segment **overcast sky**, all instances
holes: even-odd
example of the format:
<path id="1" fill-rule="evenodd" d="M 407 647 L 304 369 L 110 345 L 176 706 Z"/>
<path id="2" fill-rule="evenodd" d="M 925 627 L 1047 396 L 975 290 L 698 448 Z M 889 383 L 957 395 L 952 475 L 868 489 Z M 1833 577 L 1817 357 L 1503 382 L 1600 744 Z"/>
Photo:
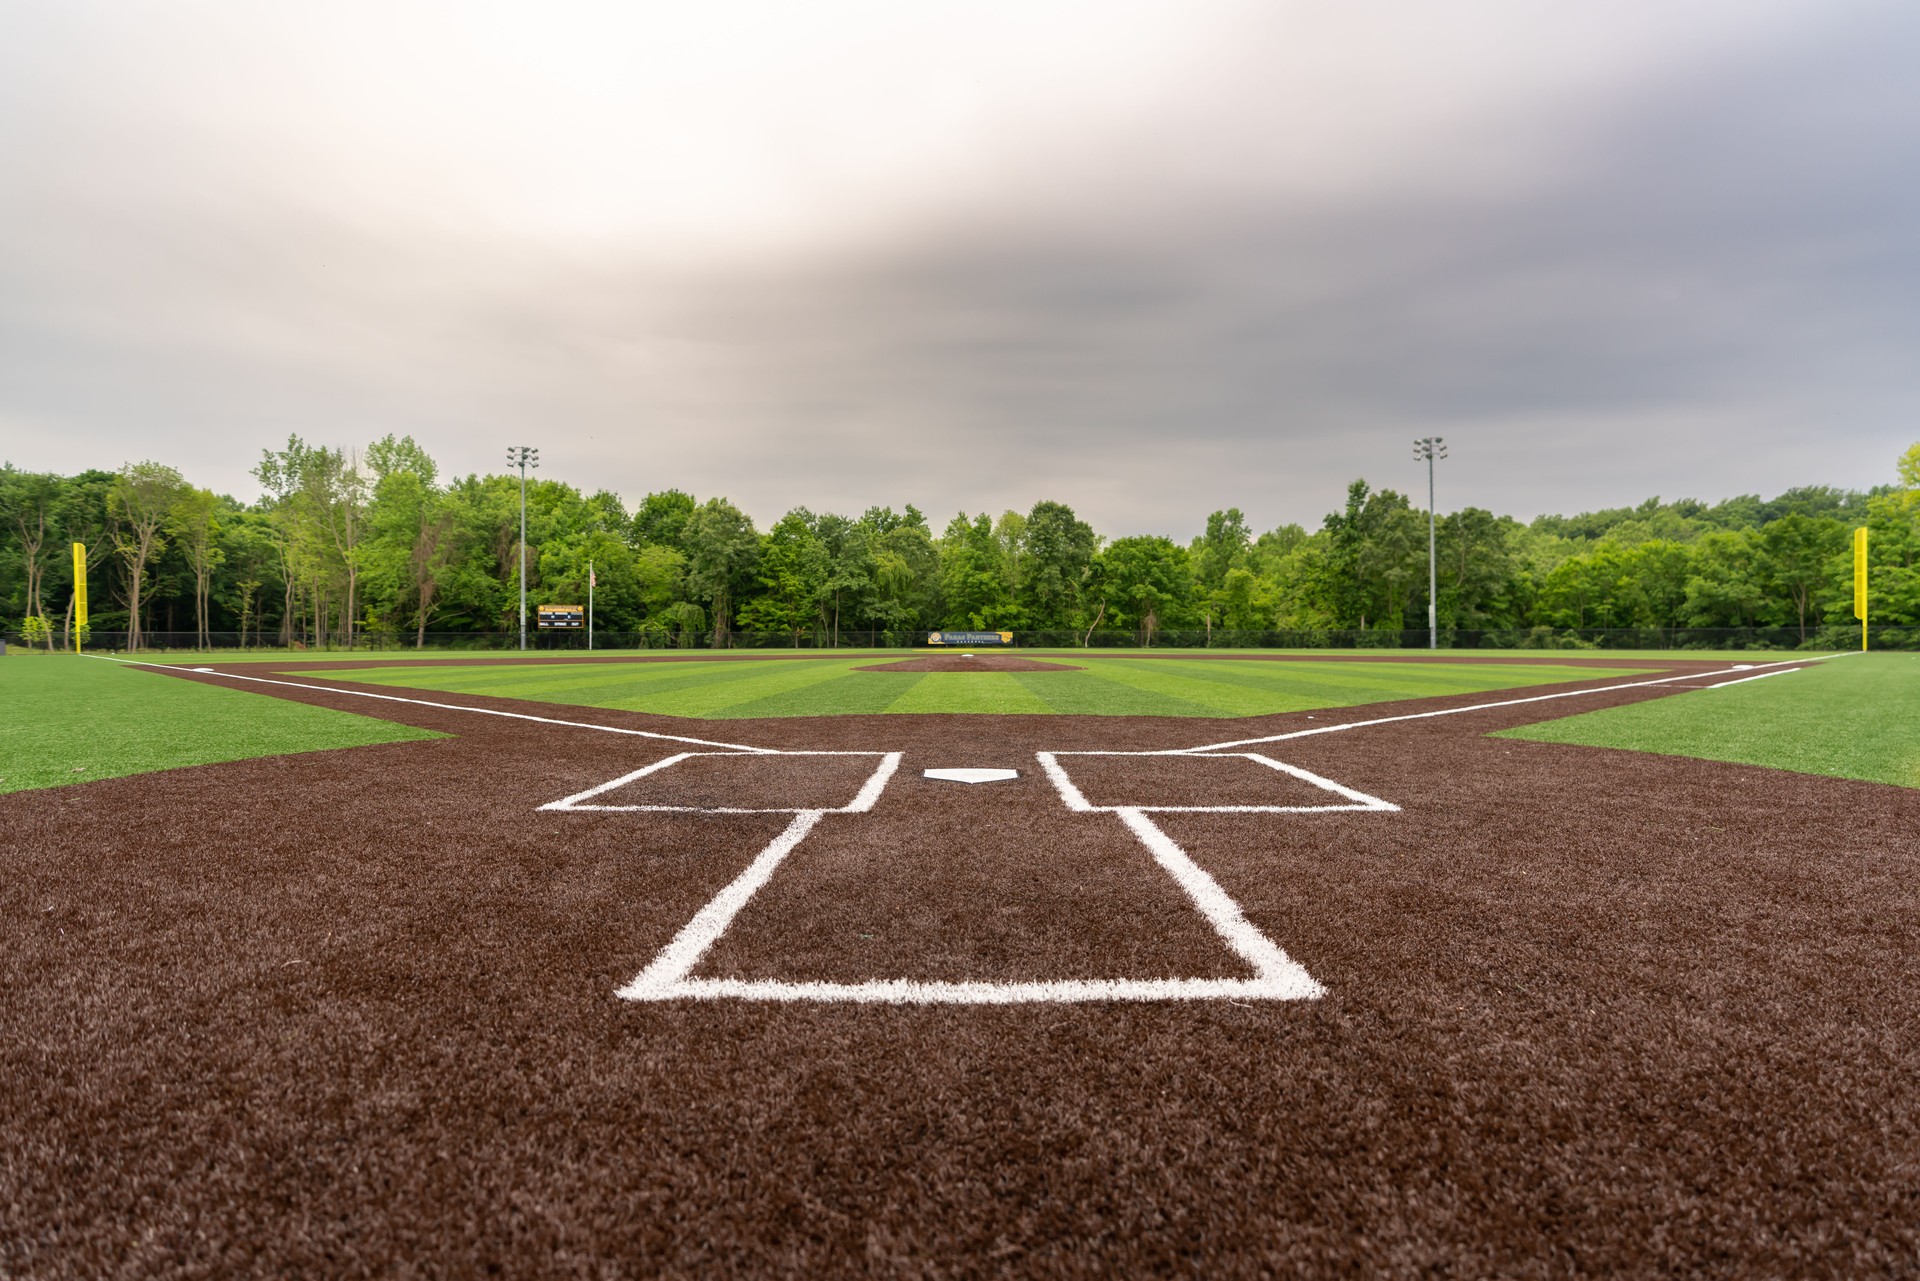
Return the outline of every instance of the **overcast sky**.
<path id="1" fill-rule="evenodd" d="M 501 470 L 508 444 L 538 445 L 547 476 L 636 498 L 661 487 L 734 498 L 765 527 L 794 504 L 842 512 L 914 502 L 935 519 L 1059 498 L 1106 534 L 1198 532 L 1209 510 L 1237 504 L 1258 527 L 1319 521 L 1356 477 L 1425 496 L 1411 438 L 1444 435 L 1439 502 L 1529 516 L 1666 498 L 1885 483 L 1920 427 L 1920 7 L 1909 0 L 1214 2 L 1210 0 L 809 3 L 88 3 L 8 1 L 0 68 L 0 458 L 64 473 L 152 456 L 215 490 L 256 498 L 249 468 L 290 433 L 335 446 L 411 433 L 452 473 Z"/>

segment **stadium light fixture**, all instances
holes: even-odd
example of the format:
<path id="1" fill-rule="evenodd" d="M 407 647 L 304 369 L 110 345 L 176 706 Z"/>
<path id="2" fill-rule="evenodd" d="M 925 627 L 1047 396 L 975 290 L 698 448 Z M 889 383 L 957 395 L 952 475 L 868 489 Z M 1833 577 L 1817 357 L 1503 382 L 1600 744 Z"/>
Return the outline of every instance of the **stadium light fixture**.
<path id="1" fill-rule="evenodd" d="M 1434 489 L 1434 460 L 1448 457 L 1442 436 L 1417 438 L 1414 444 L 1414 460 L 1426 462 L 1429 470 L 1429 592 L 1428 613 L 1430 649 L 1437 649 L 1437 573 Z"/>
<path id="2" fill-rule="evenodd" d="M 527 649 L 527 604 L 526 589 L 527 567 L 526 516 L 526 473 L 529 467 L 538 470 L 539 450 L 519 445 L 508 449 L 509 466 L 518 466 L 520 476 L 520 541 L 519 606 L 519 649 L 523 651 Z"/>

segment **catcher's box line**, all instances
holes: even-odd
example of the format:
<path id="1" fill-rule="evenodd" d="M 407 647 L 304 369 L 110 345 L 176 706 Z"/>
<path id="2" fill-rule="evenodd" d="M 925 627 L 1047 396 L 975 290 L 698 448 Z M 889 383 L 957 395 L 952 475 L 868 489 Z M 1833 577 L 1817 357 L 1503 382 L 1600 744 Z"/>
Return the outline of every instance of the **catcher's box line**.
<path id="1" fill-rule="evenodd" d="M 753 754 L 758 758 L 769 756 L 794 757 L 826 756 L 831 757 L 871 756 L 884 758 L 848 805 L 840 808 L 769 807 L 695 806 L 656 804 L 586 804 L 592 798 L 689 759 L 704 757 L 736 757 L 744 754 L 735 752 L 680 752 L 571 796 L 539 806 L 537 811 L 666 812 L 723 814 L 786 813 L 859 813 L 869 811 L 901 762 L 902 752 L 886 753 L 875 751 L 770 750 Z"/>
<path id="2" fill-rule="evenodd" d="M 729 998 L 760 1001 L 991 1005 L 1104 1001 L 1144 1001 L 1236 998 L 1278 1000 L 1318 999 L 1326 990 L 1278 946 L 1251 924 L 1228 894 L 1141 810 L 1113 810 L 1189 897 L 1229 949 L 1255 972 L 1252 979 L 1071 980 L 1046 982 L 928 982 L 883 979 L 858 984 L 690 978 L 691 971 L 773 873 L 827 813 L 815 810 L 800 812 L 737 879 L 711 899 L 639 975 L 616 995 L 634 1001 Z"/>
<path id="3" fill-rule="evenodd" d="M 1148 813 L 1309 813 L 1339 811 L 1376 811 L 1399 812 L 1399 806 L 1351 788 L 1304 769 L 1258 753 L 1069 751 L 1035 753 L 1040 765 L 1069 809 L 1079 812 L 1125 813 L 1129 810 Z M 1235 805 L 1211 806 L 1171 805 L 1131 806 L 1103 806 L 1091 804 L 1058 761 L 1064 756 L 1172 756 L 1185 755 L 1203 759 L 1245 759 L 1294 777 L 1349 800 L 1347 805 L 1291 806 Z"/>
<path id="4" fill-rule="evenodd" d="M 1352 804 L 1321 806 L 1091 806 L 1060 764 L 1058 756 L 1134 755 L 1138 753 L 1065 752 L 1035 754 L 1065 805 L 1080 813 L 1113 813 L 1173 879 L 1227 947 L 1254 972 L 1251 979 L 1072 980 L 1047 982 L 926 982 L 903 980 L 838 983 L 692 978 L 692 971 L 776 870 L 827 815 L 869 812 L 900 763 L 901 753 L 888 754 L 852 804 L 840 810 L 742 811 L 711 809 L 704 812 L 791 812 L 795 816 L 734 881 L 717 893 L 618 996 L 627 1000 L 728 999 L 786 1002 L 838 1002 L 904 1004 L 1002 1004 L 1213 999 L 1318 999 L 1326 989 L 1248 920 L 1236 901 L 1149 816 L 1153 813 L 1302 813 L 1361 810 L 1398 812 L 1399 807 L 1285 763 L 1251 753 L 1240 755 L 1351 800 Z M 614 807 L 583 804 L 593 796 L 701 753 L 681 753 L 542 809 L 679 809 L 684 807 Z M 793 753 L 797 755 L 846 755 L 851 753 Z"/>

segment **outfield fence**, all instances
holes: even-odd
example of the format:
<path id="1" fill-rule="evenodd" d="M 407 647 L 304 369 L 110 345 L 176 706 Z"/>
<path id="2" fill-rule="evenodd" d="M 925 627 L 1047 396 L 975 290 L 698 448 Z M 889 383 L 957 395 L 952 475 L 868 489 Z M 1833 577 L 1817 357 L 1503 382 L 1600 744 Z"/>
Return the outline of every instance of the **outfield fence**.
<path id="1" fill-rule="evenodd" d="M 1853 650 L 1861 646 L 1858 626 L 1768 627 L 1770 628 L 1440 629 L 1439 647 L 1448 650 Z M 367 631 L 319 645 L 281 644 L 277 638 L 214 631 L 203 646 L 193 631 L 150 631 L 143 633 L 141 649 L 152 652 L 266 651 L 292 653 L 397 653 L 413 650 L 446 652 L 513 651 L 520 644 L 517 631 L 429 632 L 418 646 L 414 632 Z M 1233 630 L 1156 629 L 1149 640 L 1153 649 L 1425 650 L 1430 642 L 1427 629 L 1309 629 Z M 926 630 L 842 630 L 835 637 L 825 632 L 730 634 L 719 648 L 734 650 L 925 649 Z M 1148 646 L 1149 638 L 1139 631 L 1016 630 L 1016 648 L 1136 650 Z M 658 630 L 599 630 L 592 639 L 595 650 L 702 651 L 716 648 L 710 633 L 687 634 Z M 586 653 L 589 638 L 581 631 L 528 631 L 529 651 Z M 1920 626 L 1874 625 L 1867 633 L 1871 649 L 1920 650 Z M 96 630 L 87 635 L 87 650 L 124 653 L 127 633 Z M 27 648 L 16 631 L 0 633 L 10 648 Z"/>

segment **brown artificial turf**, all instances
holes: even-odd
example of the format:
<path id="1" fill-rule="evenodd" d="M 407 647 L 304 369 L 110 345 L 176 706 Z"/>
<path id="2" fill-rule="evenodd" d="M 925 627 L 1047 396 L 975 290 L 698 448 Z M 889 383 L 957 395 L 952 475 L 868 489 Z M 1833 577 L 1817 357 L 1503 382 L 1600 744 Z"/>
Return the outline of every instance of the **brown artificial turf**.
<path id="1" fill-rule="evenodd" d="M 857 667 L 852 670 L 864 672 L 914 673 L 947 672 L 1055 672 L 1085 670 L 1081 667 L 1058 662 L 1043 662 L 1015 656 L 992 654 L 977 655 L 941 654 L 880 664 Z"/>
<path id="2" fill-rule="evenodd" d="M 690 746 L 288 687 L 247 687 L 451 732 L 456 738 L 187 769 L 0 798 L 9 844 L 0 890 L 0 1275 L 989 1275 L 1912 1276 L 1920 1257 L 1920 792 L 1752 768 L 1482 737 L 1488 730 L 1666 692 L 1655 686 L 1248 747 L 1401 805 L 1400 813 L 1160 814 L 1158 821 L 1329 994 L 1317 1001 L 929 1007 L 622 1001 L 614 996 L 790 817 L 537 810 Z M 827 815 L 703 961 L 698 973 L 783 978 L 1141 977 L 1240 973 L 1111 814 L 1067 814 L 1035 772 L 1034 751 L 1162 750 L 1499 698 L 1488 695 L 1241 721 L 965 716 L 710 723 L 472 698 L 465 703 L 762 746 L 904 753 L 871 815 Z M 1014 783 L 936 784 L 919 770 L 949 764 L 1017 767 Z M 1139 783 L 1186 795 L 1202 765 L 1145 757 Z M 1129 779 L 1081 768 L 1093 757 L 1062 759 L 1114 804 Z M 782 772 L 726 758 L 771 788 Z M 846 777 L 794 776 L 837 797 Z"/>

